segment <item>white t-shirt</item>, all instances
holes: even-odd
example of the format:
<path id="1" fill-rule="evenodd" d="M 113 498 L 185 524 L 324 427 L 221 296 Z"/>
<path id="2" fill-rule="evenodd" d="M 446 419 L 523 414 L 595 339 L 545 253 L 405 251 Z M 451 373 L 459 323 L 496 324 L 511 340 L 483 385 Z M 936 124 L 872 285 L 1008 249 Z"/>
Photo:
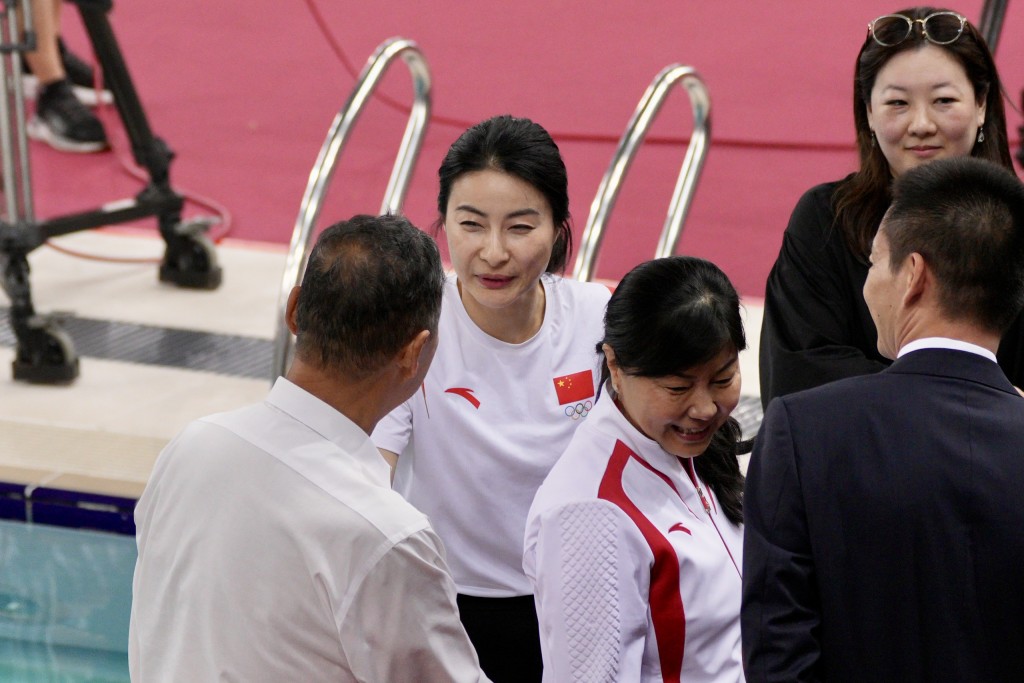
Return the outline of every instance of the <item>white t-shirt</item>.
<path id="1" fill-rule="evenodd" d="M 545 275 L 542 279 L 546 297 L 545 317 L 536 336 L 521 344 L 507 344 L 486 334 L 470 319 L 461 300 L 453 274 L 446 283 L 439 327 L 439 347 L 421 390 L 378 424 L 372 439 L 381 448 L 400 454 L 393 487 L 428 517 L 447 548 L 452 573 L 460 593 L 484 597 L 506 597 L 530 594 L 530 587 L 522 571 L 522 544 L 526 513 L 541 482 L 591 408 L 599 370 L 596 345 L 602 337 L 604 309 L 611 294 L 605 286 Z"/>
<path id="2" fill-rule="evenodd" d="M 424 517 L 388 487 L 389 468 L 362 430 L 340 413 L 285 379 L 279 379 L 264 403 L 194 421 L 164 449 L 135 511 L 139 555 L 134 577 L 128 660 L 133 682 L 166 681 L 487 681 L 457 615 L 454 587 L 444 562 L 442 545 Z"/>
<path id="3" fill-rule="evenodd" d="M 618 410 L 605 387 L 597 404 L 539 490 L 528 515 L 523 566 L 534 587 L 540 627 L 545 682 L 596 681 L 643 683 L 679 680 L 701 683 L 743 682 L 740 631 L 742 529 L 727 520 L 711 490 L 694 476 L 691 460 L 684 463 L 634 428 Z"/>

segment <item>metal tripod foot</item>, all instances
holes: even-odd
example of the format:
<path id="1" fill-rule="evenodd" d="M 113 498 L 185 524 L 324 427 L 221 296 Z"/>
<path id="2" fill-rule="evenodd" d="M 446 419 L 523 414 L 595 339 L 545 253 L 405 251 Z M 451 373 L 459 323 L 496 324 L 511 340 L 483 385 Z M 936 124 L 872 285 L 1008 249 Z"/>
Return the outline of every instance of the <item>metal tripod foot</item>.
<path id="1" fill-rule="evenodd" d="M 60 326 L 59 320 L 53 316 L 34 315 L 28 319 L 18 335 L 15 359 L 12 364 L 14 380 L 50 384 L 69 383 L 79 375 L 79 360 L 69 336 Z"/>
<path id="2" fill-rule="evenodd" d="M 215 289 L 222 283 L 222 270 L 218 263 L 214 245 L 205 233 L 213 223 L 207 219 L 198 219 L 177 224 L 170 232 L 164 232 L 167 247 L 159 269 L 159 280 L 187 288 L 200 289 Z"/>
<path id="3" fill-rule="evenodd" d="M 29 264 L 26 257 L 28 244 L 24 241 L 31 237 L 27 231 L 0 222 L 0 287 L 11 300 L 10 321 L 16 340 L 12 374 L 15 380 L 37 383 L 58 384 L 72 382 L 79 375 L 79 360 L 70 337 L 62 328 L 60 316 L 37 314 L 32 304 L 29 282 Z"/>

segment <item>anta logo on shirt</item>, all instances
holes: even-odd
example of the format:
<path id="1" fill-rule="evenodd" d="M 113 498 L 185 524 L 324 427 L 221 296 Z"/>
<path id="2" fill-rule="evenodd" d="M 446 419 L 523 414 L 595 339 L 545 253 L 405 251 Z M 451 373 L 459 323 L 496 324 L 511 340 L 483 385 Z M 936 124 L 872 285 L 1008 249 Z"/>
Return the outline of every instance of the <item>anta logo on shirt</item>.
<path id="1" fill-rule="evenodd" d="M 445 390 L 445 393 L 453 394 L 462 397 L 472 405 L 475 409 L 479 409 L 481 403 L 473 394 L 474 389 L 459 387 L 454 387 Z"/>
<path id="2" fill-rule="evenodd" d="M 581 371 L 553 378 L 553 383 L 559 405 L 566 406 L 564 410 L 566 416 L 574 420 L 580 419 L 588 414 L 593 405 L 591 400 L 595 394 L 592 372 L 588 370 Z"/>

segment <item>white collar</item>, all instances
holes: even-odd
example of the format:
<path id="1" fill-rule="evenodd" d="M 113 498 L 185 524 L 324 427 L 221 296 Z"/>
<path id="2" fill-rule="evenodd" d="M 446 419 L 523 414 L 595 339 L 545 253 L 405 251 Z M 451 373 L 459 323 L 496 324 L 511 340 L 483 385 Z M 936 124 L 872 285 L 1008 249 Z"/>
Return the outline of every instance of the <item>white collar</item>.
<path id="1" fill-rule="evenodd" d="M 925 349 L 946 349 L 964 351 L 985 357 L 993 362 L 997 362 L 997 358 L 990 350 L 966 341 L 942 337 L 926 337 L 909 342 L 900 349 L 897 356 L 899 358 L 914 351 Z"/>
<path id="2" fill-rule="evenodd" d="M 352 456 L 363 469 L 376 483 L 390 488 L 390 467 L 366 433 L 348 417 L 310 393 L 283 377 L 278 377 L 265 401 L 308 427 Z"/>

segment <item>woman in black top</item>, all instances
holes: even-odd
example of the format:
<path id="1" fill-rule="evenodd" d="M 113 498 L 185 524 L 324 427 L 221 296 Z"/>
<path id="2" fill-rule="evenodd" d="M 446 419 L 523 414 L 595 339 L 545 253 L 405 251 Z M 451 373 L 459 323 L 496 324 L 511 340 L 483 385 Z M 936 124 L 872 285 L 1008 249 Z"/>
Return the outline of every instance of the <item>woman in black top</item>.
<path id="1" fill-rule="evenodd" d="M 781 250 L 768 278 L 760 348 L 760 382 L 764 406 L 774 397 L 850 376 L 880 371 L 891 362 L 877 352 L 875 328 L 862 297 L 871 242 L 891 199 L 890 182 L 908 168 L 942 157 L 969 155 L 987 159 L 1013 169 L 1007 138 L 1001 83 L 989 49 L 975 27 L 957 12 L 918 6 L 873 20 L 856 62 L 854 85 L 854 117 L 861 168 L 843 180 L 813 187 L 798 202 L 785 233 Z M 1024 385 L 1024 332 L 1020 317 L 1004 337 L 998 353 L 999 363 L 1016 386 Z"/>

